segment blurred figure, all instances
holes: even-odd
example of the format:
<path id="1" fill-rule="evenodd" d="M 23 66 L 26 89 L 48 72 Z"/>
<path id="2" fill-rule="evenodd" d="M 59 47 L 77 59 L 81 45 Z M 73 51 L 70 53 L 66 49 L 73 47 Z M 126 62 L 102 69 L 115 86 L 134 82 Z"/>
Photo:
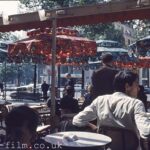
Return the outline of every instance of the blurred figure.
<path id="1" fill-rule="evenodd" d="M 30 108 L 26 106 L 20 106 L 11 110 L 6 117 L 5 121 L 6 127 L 6 138 L 7 136 L 6 143 L 6 148 L 9 149 L 13 149 L 12 147 L 16 147 L 14 149 L 18 149 L 18 144 L 22 145 L 23 144 L 27 145 L 25 146 L 27 147 L 23 149 L 29 149 L 29 148 L 35 140 L 36 138 L 36 130 L 39 123 L 39 116 L 37 112 Z M 21 147 L 20 149 L 22 149 Z"/>
<path id="2" fill-rule="evenodd" d="M 82 110 L 87 106 L 91 104 L 93 100 L 92 89 L 93 91 L 92 87 L 93 88 L 91 84 L 87 86 L 87 92 L 84 96 L 84 100 L 85 99 L 81 107 L 81 111 Z"/>
<path id="3" fill-rule="evenodd" d="M 73 119 L 73 125 L 75 125 L 79 127 L 85 127 L 83 126 L 89 127 L 94 131 L 101 127 L 113 127 L 122 129 L 126 129 L 132 131 L 137 134 L 137 137 L 141 137 L 147 139 L 149 139 L 148 138 L 150 134 L 150 121 L 148 116 L 146 112 L 145 111 L 144 105 L 137 97 L 139 91 L 138 74 L 126 70 L 124 71 L 120 71 L 120 72 L 116 74 L 114 81 L 114 87 L 115 91 L 113 94 L 109 94 L 101 96 L 99 96 L 93 101 L 91 105 L 87 106 L 84 110 L 77 114 Z M 97 126 L 94 126 L 89 122 L 97 118 L 98 122 Z M 121 150 L 121 148 L 119 149 L 118 145 L 113 145 L 113 141 L 111 145 L 115 146 L 114 150 Z M 130 139 L 129 141 L 127 137 L 127 144 L 130 143 Z M 115 135 L 114 140 L 116 137 Z"/>
<path id="4" fill-rule="evenodd" d="M 75 83 L 73 78 L 72 78 L 70 73 L 67 73 L 66 76 L 66 78 L 65 89 L 67 86 L 71 86 L 74 90 L 74 85 Z"/>
<path id="5" fill-rule="evenodd" d="M 78 100 L 74 98 L 74 89 L 70 86 L 66 86 L 64 93 L 64 95 L 62 99 L 61 97 L 60 103 L 61 117 L 61 121 L 59 130 L 62 131 L 72 131 L 74 130 L 74 126 L 72 124 L 72 119 L 75 114 L 79 112 L 79 109 Z"/>
<path id="6" fill-rule="evenodd" d="M 139 90 L 137 98 L 143 102 L 145 107 L 146 112 L 147 110 L 147 96 L 144 92 L 144 86 L 143 85 L 139 85 Z"/>
<path id="7" fill-rule="evenodd" d="M 44 100 L 47 100 L 48 96 L 47 95 L 48 89 L 49 91 L 49 86 L 46 82 L 45 80 L 41 86 L 42 92 L 43 92 L 43 96 Z"/>
<path id="8" fill-rule="evenodd" d="M 0 85 L 1 95 L 4 96 L 4 87 L 2 82 L 0 82 Z"/>
<path id="9" fill-rule="evenodd" d="M 65 91 L 63 99 L 62 97 L 60 101 L 61 114 L 70 113 L 78 113 L 79 112 L 79 108 L 78 101 L 77 99 L 74 99 L 74 90 L 71 86 L 67 86 Z"/>
<path id="10" fill-rule="evenodd" d="M 60 99 L 57 87 L 55 87 L 55 111 L 57 116 L 60 117 L 60 113 L 61 115 L 60 110 Z M 47 101 L 47 105 L 50 109 L 51 107 L 51 98 L 49 97 Z"/>
<path id="11" fill-rule="evenodd" d="M 102 55 L 102 62 L 103 66 L 98 70 L 93 73 L 92 77 L 93 93 L 95 99 L 98 96 L 106 94 L 112 94 L 114 90 L 113 87 L 113 81 L 115 76 L 118 72 L 119 71 L 115 69 L 114 70 L 112 65 L 113 59 L 113 55 L 111 53 L 107 53 Z"/>

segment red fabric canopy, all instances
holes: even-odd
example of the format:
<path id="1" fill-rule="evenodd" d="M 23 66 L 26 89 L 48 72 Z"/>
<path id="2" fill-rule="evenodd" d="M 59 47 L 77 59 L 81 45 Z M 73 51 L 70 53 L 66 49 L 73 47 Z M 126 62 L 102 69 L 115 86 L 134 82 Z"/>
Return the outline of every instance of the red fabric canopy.
<path id="1" fill-rule="evenodd" d="M 28 33 L 29 38 L 19 41 L 13 44 L 10 44 L 8 50 L 8 54 L 12 61 L 19 62 L 25 59 L 27 60 L 32 58 L 32 61 L 47 63 L 47 64 L 51 62 L 52 57 L 51 55 L 52 39 L 51 30 L 49 29 L 41 30 L 40 29 L 29 32 Z M 79 33 L 75 30 L 73 30 L 65 28 L 57 28 L 57 34 L 56 38 L 57 40 L 56 45 L 57 49 L 56 54 L 57 63 L 63 64 L 65 63 L 74 62 L 73 59 L 74 58 L 82 57 L 83 58 L 96 55 L 96 42 L 92 40 L 86 39 L 88 38 L 79 37 Z M 84 60 L 79 63 L 85 63 L 85 58 Z M 61 34 L 66 34 L 64 35 Z M 77 35 L 75 36 L 72 35 Z"/>
<path id="2" fill-rule="evenodd" d="M 136 68 L 150 68 L 150 57 L 139 57 L 137 61 L 130 61 L 126 62 L 116 61 L 114 63 L 115 66 L 119 68 L 125 68 L 129 69 Z"/>

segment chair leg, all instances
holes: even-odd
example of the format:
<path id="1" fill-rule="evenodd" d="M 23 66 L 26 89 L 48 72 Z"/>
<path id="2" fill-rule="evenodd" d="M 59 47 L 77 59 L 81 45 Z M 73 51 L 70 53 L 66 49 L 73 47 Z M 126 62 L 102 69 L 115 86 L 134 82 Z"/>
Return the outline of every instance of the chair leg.
<path id="1" fill-rule="evenodd" d="M 121 135 L 123 140 L 121 141 L 123 142 L 122 147 L 123 145 L 122 149 L 125 150 L 126 150 L 126 146 L 124 133 L 122 131 L 122 135 Z"/>

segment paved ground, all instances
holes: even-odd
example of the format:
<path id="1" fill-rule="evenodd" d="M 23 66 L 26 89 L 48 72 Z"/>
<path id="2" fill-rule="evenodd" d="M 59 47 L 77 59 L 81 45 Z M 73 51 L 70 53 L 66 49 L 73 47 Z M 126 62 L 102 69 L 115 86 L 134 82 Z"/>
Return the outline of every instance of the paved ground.
<path id="1" fill-rule="evenodd" d="M 38 101 L 38 102 L 31 100 L 21 100 L 23 99 L 17 100 L 13 100 L 10 96 L 11 92 L 12 93 L 16 91 L 7 91 L 6 93 L 6 97 L 3 97 L 1 93 L 0 96 L 0 103 L 2 103 L 6 101 L 4 100 L 8 101 L 12 101 L 16 103 L 24 101 L 22 102 L 26 103 L 42 103 L 45 101 Z M 81 91 L 80 93 L 79 91 L 75 93 L 75 98 L 78 99 L 81 97 Z M 62 96 L 62 91 L 60 94 L 61 98 Z"/>

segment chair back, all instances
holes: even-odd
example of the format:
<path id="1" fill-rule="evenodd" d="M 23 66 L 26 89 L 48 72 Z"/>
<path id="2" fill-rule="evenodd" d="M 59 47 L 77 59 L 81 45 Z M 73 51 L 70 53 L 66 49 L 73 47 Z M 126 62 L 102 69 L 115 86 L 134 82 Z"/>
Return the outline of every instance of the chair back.
<path id="1" fill-rule="evenodd" d="M 150 138 L 145 139 L 141 138 L 140 139 L 140 145 L 142 150 L 150 150 Z"/>
<path id="2" fill-rule="evenodd" d="M 110 143 L 108 147 L 112 150 L 137 150 L 139 143 L 139 141 L 136 134 L 132 131 L 126 129 L 113 127 L 104 126 L 100 127 L 100 128 L 99 132 L 104 134 L 112 138 L 112 142 Z"/>
<path id="3" fill-rule="evenodd" d="M 8 113 L 8 109 L 7 108 L 4 104 L 0 104 L 0 125 L 3 126 L 3 121 Z"/>

